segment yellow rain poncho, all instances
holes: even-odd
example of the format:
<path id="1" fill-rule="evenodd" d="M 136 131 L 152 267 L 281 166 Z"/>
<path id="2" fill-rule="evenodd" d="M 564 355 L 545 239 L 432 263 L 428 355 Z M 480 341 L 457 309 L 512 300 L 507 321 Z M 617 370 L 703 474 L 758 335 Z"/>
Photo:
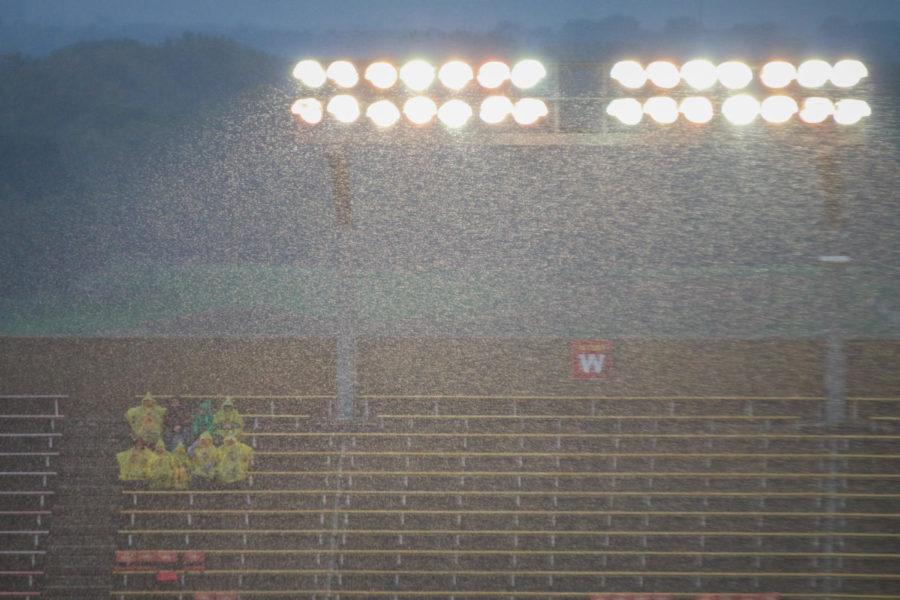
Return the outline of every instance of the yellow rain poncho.
<path id="1" fill-rule="evenodd" d="M 253 457 L 253 450 L 248 445 L 238 442 L 234 436 L 229 436 L 225 438 L 225 443 L 220 449 L 220 458 L 216 474 L 216 479 L 221 483 L 228 484 L 246 480 L 248 476 L 251 462 Z"/>
<path id="2" fill-rule="evenodd" d="M 139 444 L 122 452 L 117 453 L 116 457 L 119 468 L 119 479 L 123 481 L 140 481 L 147 480 L 153 471 L 157 457 L 152 451 Z"/>
<path id="3" fill-rule="evenodd" d="M 176 489 L 187 489 L 190 483 L 191 461 L 189 456 L 183 443 L 179 443 L 174 452 L 171 453 L 173 473 L 172 476 L 172 487 Z"/>
<path id="4" fill-rule="evenodd" d="M 174 467 L 172 454 L 166 451 L 164 442 L 160 440 L 156 443 L 155 452 L 155 456 L 156 460 L 149 466 L 148 471 L 151 487 L 162 489 L 173 487 L 173 483 Z"/>
<path id="5" fill-rule="evenodd" d="M 132 407 L 126 412 L 125 417 L 135 437 L 154 446 L 161 437 L 163 426 L 163 419 L 166 413 L 166 408 L 157 405 L 152 395 L 148 393 L 143 398 L 140 406 Z"/>
<path id="6" fill-rule="evenodd" d="M 211 479 L 215 476 L 220 457 L 220 450 L 213 445 L 212 437 L 208 432 L 204 432 L 200 437 L 199 442 L 195 448 L 191 465 L 192 469 L 192 475 L 207 479 Z"/>
<path id="7" fill-rule="evenodd" d="M 215 413 L 213 422 L 216 439 L 221 440 L 230 435 L 238 437 L 243 433 L 244 425 L 244 421 L 242 416 L 234 407 L 233 398 L 227 397 L 223 403 L 221 408 Z"/>

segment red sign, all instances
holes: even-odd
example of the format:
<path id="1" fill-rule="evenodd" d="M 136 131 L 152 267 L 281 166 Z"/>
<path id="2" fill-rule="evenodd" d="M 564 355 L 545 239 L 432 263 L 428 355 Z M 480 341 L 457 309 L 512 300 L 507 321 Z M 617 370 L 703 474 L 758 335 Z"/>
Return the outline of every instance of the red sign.
<path id="1" fill-rule="evenodd" d="M 601 380 L 608 379 L 612 364 L 612 355 L 613 345 L 611 341 L 605 340 L 573 340 L 570 344 L 571 366 L 571 375 L 572 379 L 591 380 Z"/>

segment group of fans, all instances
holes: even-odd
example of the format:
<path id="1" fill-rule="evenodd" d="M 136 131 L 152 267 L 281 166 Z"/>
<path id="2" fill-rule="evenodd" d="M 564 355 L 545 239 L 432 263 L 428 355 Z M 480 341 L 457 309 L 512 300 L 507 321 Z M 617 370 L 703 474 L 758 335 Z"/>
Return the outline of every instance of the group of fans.
<path id="1" fill-rule="evenodd" d="M 143 398 L 140 405 L 131 408 L 124 414 L 134 441 L 133 447 L 116 455 L 120 480 L 148 482 L 151 487 L 163 489 L 186 489 L 192 485 L 237 484 L 246 480 L 253 460 L 253 449 L 240 441 L 244 426 L 243 416 L 235 409 L 233 398 L 226 397 L 218 411 L 213 412 L 212 402 L 208 399 L 201 402 L 199 412 L 195 414 L 178 398 L 169 400 L 168 407 L 160 405 L 149 392 Z"/>

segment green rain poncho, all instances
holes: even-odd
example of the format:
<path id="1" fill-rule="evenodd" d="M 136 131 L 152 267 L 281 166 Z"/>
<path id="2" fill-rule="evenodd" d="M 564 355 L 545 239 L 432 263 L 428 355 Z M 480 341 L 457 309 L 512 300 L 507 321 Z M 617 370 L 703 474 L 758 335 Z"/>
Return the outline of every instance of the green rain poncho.
<path id="1" fill-rule="evenodd" d="M 244 425 L 244 421 L 241 415 L 234 407 L 234 403 L 232 398 L 228 397 L 224 401 L 220 410 L 215 413 L 214 418 L 214 434 L 219 441 L 230 435 L 238 437 L 243 433 Z"/>
<path id="2" fill-rule="evenodd" d="M 161 437 L 163 426 L 163 419 L 166 413 L 166 408 L 157 405 L 152 395 L 148 393 L 143 398 L 140 406 L 132 407 L 125 413 L 125 417 L 135 437 L 154 446 Z"/>
<path id="3" fill-rule="evenodd" d="M 123 481 L 140 481 L 148 479 L 154 468 L 154 464 L 157 459 L 156 455 L 150 450 L 140 445 L 138 445 L 122 452 L 117 453 L 116 457 L 119 468 L 119 479 Z"/>
<path id="4" fill-rule="evenodd" d="M 184 444 L 179 442 L 175 450 L 171 454 L 173 470 L 172 481 L 172 487 L 176 489 L 187 489 L 190 482 L 191 464 L 191 460 L 187 453 Z"/>
<path id="5" fill-rule="evenodd" d="M 192 475 L 207 479 L 211 479 L 215 476 L 220 457 L 220 450 L 213 445 L 212 436 L 207 432 L 203 432 L 200 436 L 199 442 L 194 451 L 194 455 L 192 461 Z"/>
<path id="6" fill-rule="evenodd" d="M 234 436 L 229 436 L 225 438 L 225 444 L 219 449 L 220 457 L 216 475 L 217 482 L 228 484 L 246 480 L 247 479 L 251 462 L 253 457 L 253 450 L 248 445 L 238 442 Z"/>
<path id="7" fill-rule="evenodd" d="M 155 450 L 155 459 L 148 469 L 148 473 L 151 487 L 158 488 L 169 488 L 173 487 L 173 483 L 174 467 L 172 454 L 166 451 L 164 442 L 160 440 L 156 443 Z"/>
<path id="8" fill-rule="evenodd" d="M 200 406 L 200 412 L 193 417 L 192 424 L 192 436 L 195 440 L 200 437 L 202 433 L 207 432 L 212 433 L 214 430 L 214 416 L 211 401 L 203 400 Z"/>

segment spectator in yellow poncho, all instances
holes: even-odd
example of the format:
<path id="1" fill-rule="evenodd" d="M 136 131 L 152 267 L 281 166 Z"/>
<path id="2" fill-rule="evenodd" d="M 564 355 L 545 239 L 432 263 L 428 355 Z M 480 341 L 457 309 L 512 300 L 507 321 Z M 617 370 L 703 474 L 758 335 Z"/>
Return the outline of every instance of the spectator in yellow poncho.
<path id="1" fill-rule="evenodd" d="M 244 421 L 242 415 L 235 409 L 232 397 L 226 397 L 219 411 L 214 414 L 214 429 L 216 441 L 219 442 L 229 435 L 233 435 L 238 437 L 243 433 L 244 425 Z"/>
<path id="2" fill-rule="evenodd" d="M 173 467 L 172 487 L 176 489 L 187 489 L 190 482 L 191 464 L 191 460 L 183 443 L 179 442 L 174 450 L 171 454 Z"/>
<path id="3" fill-rule="evenodd" d="M 253 457 L 253 450 L 247 445 L 237 441 L 235 435 L 230 435 L 225 438 L 224 444 L 220 449 L 220 458 L 216 474 L 217 481 L 226 484 L 232 484 L 246 480 L 248 476 Z"/>
<path id="4" fill-rule="evenodd" d="M 166 408 L 156 405 L 155 398 L 148 392 L 143 398 L 140 405 L 129 409 L 126 413 L 125 417 L 136 439 L 142 440 L 148 444 L 154 445 L 161 438 L 163 427 L 163 419 L 166 413 Z"/>
<path id="5" fill-rule="evenodd" d="M 220 450 L 214 446 L 212 436 L 207 432 L 203 432 L 194 448 L 191 466 L 192 475 L 203 479 L 210 480 L 215 477 L 216 471 L 220 458 Z"/>
<path id="6" fill-rule="evenodd" d="M 116 457 L 119 468 L 119 479 L 123 481 L 142 481 L 147 480 L 154 467 L 154 464 L 157 459 L 156 455 L 144 445 L 145 444 L 138 438 L 133 448 L 117 453 Z"/>
<path id="7" fill-rule="evenodd" d="M 164 440 L 161 439 L 157 441 L 155 448 L 155 454 L 156 460 L 151 463 L 148 469 L 149 480 L 152 488 L 164 489 L 173 487 L 174 466 L 172 454 L 166 451 Z"/>

